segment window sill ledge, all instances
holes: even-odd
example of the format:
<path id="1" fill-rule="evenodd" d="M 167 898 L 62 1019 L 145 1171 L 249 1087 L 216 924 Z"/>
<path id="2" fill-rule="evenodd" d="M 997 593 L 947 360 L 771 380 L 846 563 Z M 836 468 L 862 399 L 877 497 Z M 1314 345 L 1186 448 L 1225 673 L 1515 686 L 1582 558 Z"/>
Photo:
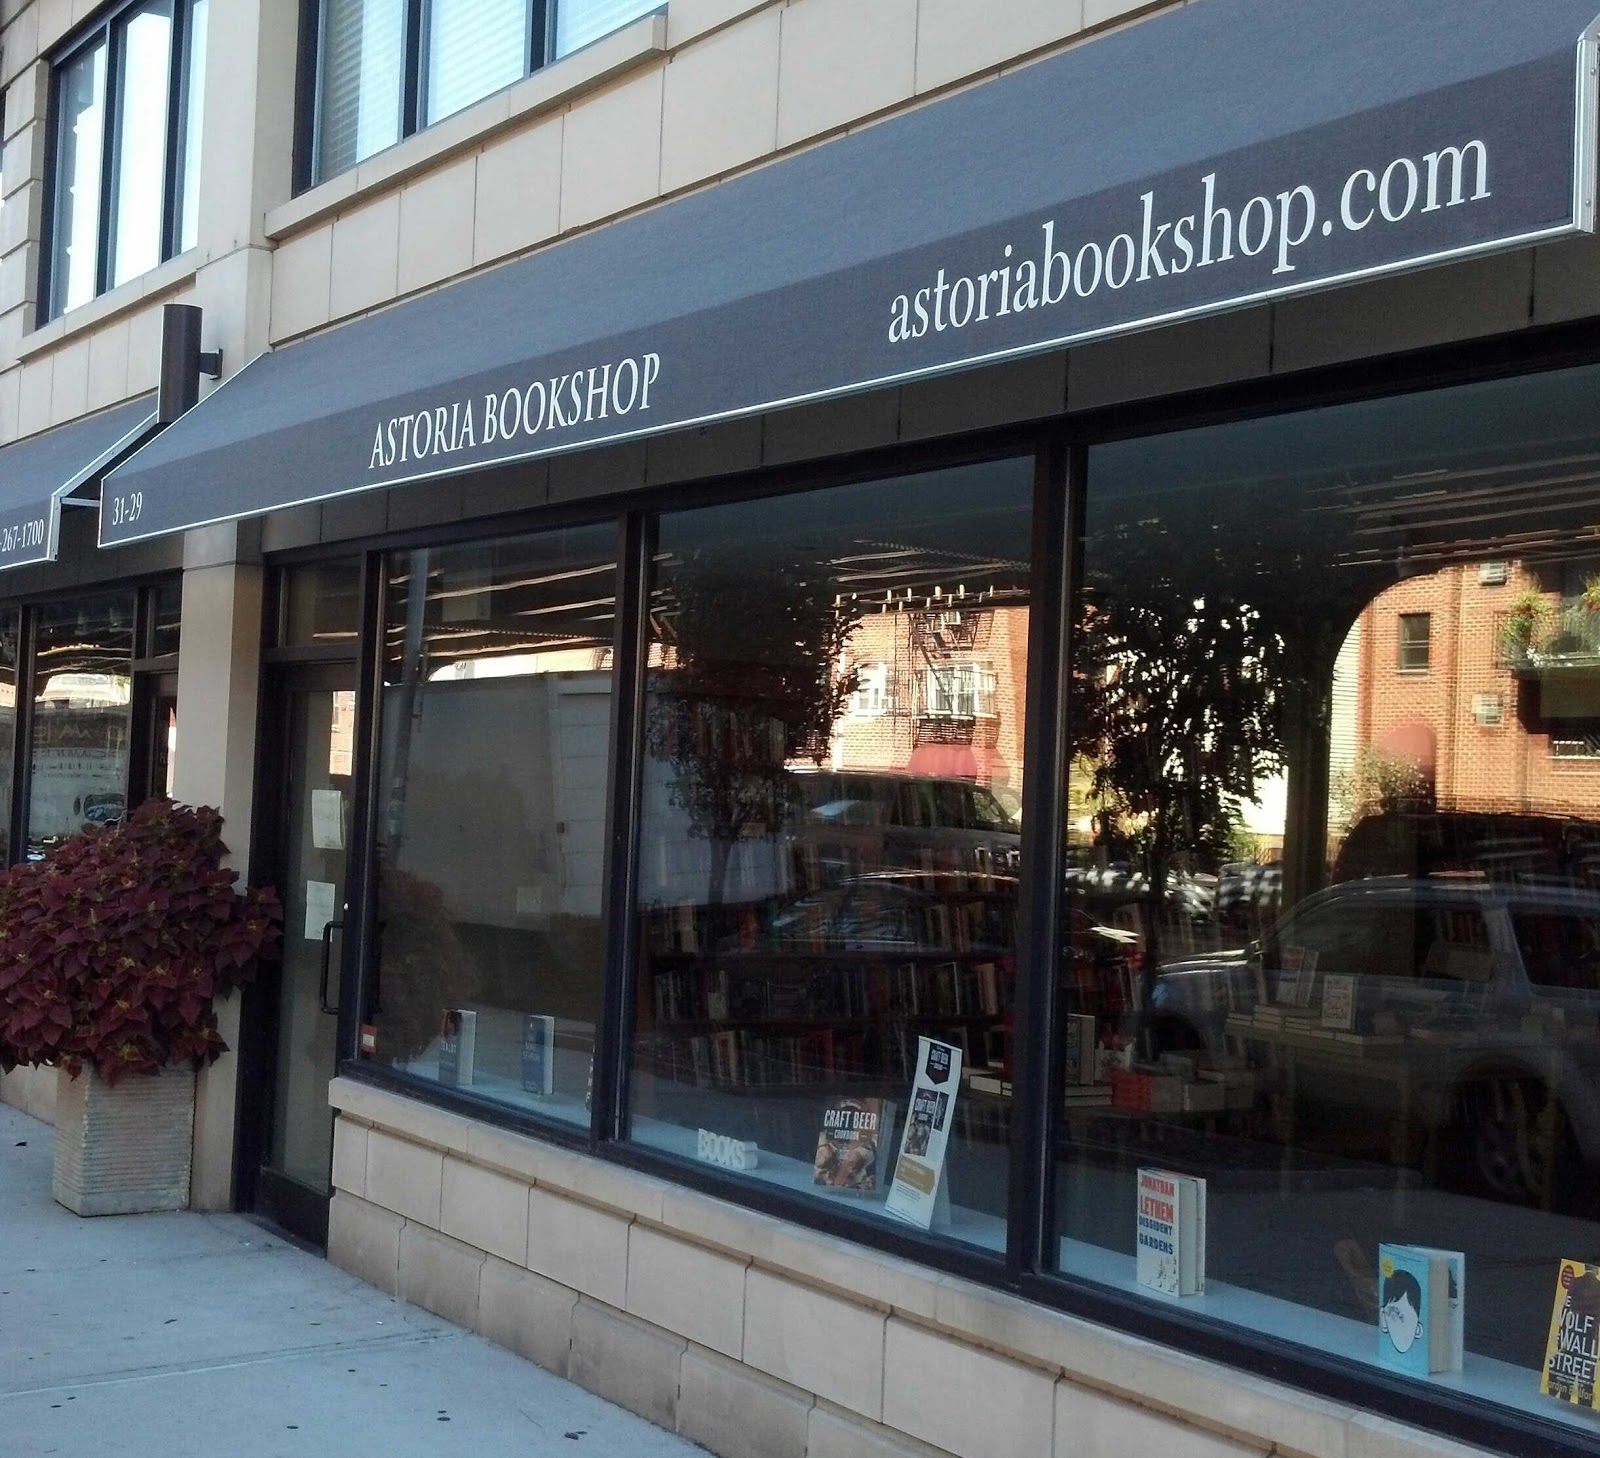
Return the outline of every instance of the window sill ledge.
<path id="1" fill-rule="evenodd" d="M 25 335 L 16 348 L 17 359 L 24 360 L 53 349 L 68 340 L 144 303 L 153 297 L 173 291 L 193 279 L 203 262 L 202 250 L 195 248 L 174 257 L 143 274 L 54 319 Z"/>
<path id="2" fill-rule="evenodd" d="M 554 110 L 611 79 L 667 53 L 667 17 L 664 7 L 550 64 L 489 97 L 381 151 L 347 171 L 313 187 L 265 214 L 262 227 L 266 237 L 274 242 L 328 218 L 351 205 L 433 167 L 452 156 L 472 150 L 494 136 L 540 114 Z"/>

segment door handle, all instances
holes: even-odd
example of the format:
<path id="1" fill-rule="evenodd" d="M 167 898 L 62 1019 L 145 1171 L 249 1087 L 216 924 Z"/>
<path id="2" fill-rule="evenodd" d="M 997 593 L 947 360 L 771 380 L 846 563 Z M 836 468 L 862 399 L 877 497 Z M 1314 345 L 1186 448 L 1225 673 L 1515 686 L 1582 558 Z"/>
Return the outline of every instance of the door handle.
<path id="1" fill-rule="evenodd" d="M 331 920 L 324 924 L 321 940 L 321 962 L 319 996 L 321 1011 L 326 1014 L 337 1015 L 339 1008 L 328 1003 L 332 937 L 334 930 L 344 931 L 344 922 Z"/>

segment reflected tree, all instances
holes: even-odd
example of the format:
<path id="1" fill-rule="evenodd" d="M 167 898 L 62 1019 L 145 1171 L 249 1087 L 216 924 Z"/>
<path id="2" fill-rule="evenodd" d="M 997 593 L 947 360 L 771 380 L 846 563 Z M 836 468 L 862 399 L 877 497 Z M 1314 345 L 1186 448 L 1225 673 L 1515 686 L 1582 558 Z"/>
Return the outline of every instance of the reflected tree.
<path id="1" fill-rule="evenodd" d="M 663 645 L 663 662 L 653 676 L 646 729 L 649 752 L 670 767 L 669 795 L 687 817 L 692 834 L 708 840 L 711 858 L 709 903 L 724 904 L 732 855 L 740 840 L 759 829 L 778 829 L 788 819 L 795 787 L 788 763 L 807 757 L 820 764 L 828 752 L 833 726 L 858 683 L 855 671 L 839 672 L 839 664 L 862 609 L 837 592 L 828 562 L 746 548 L 693 552 L 666 570 L 666 590 L 656 608 L 655 639 Z"/>

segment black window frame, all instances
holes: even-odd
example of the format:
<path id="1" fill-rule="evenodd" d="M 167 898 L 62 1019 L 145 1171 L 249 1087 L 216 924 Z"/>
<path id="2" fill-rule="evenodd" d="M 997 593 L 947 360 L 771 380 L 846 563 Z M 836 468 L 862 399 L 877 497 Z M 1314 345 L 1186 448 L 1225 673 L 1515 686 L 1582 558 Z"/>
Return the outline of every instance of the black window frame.
<path id="1" fill-rule="evenodd" d="M 1407 675 L 1427 673 L 1431 668 L 1432 612 L 1404 612 L 1397 615 L 1397 670 Z M 1408 627 L 1421 623 L 1422 627 L 1420 639 L 1414 635 L 1408 637 Z"/>
<path id="2" fill-rule="evenodd" d="M 36 628 L 40 607 L 121 593 L 131 597 L 133 610 L 130 674 L 130 737 L 128 763 L 124 779 L 124 801 L 129 811 L 157 792 L 153 783 L 156 749 L 153 743 L 153 704 L 160 699 L 177 700 L 178 652 L 153 653 L 156 606 L 160 591 L 182 580 L 174 573 L 86 585 L 69 591 L 44 592 L 0 599 L 0 614 L 18 621 L 15 722 L 11 759 L 11 801 L 9 815 L 9 857 L 0 859 L 0 868 L 25 860 L 35 716 Z"/>
<path id="3" fill-rule="evenodd" d="M 300 193 L 343 172 L 323 173 L 320 166 L 322 127 L 325 103 L 322 64 L 328 0 L 301 0 L 301 24 L 298 66 L 296 138 L 293 163 L 295 193 Z M 439 123 L 425 122 L 428 49 L 425 44 L 431 0 L 403 0 L 402 49 L 402 83 L 396 143 Z M 547 65 L 553 53 L 555 16 L 558 0 L 525 0 L 524 61 L 520 80 Z M 352 168 L 366 159 L 358 158 Z"/>
<path id="4" fill-rule="evenodd" d="M 124 97 L 119 41 L 129 21 L 149 0 L 122 0 L 50 56 L 50 93 L 46 127 L 45 198 L 41 231 L 40 291 L 37 322 L 38 328 L 70 311 L 56 300 L 63 282 L 56 267 L 55 247 L 63 206 L 60 167 L 62 111 L 61 94 L 62 72 L 102 45 L 106 54 L 105 115 L 102 130 L 93 299 L 112 289 L 116 198 L 116 164 Z M 188 107 L 195 101 L 189 94 L 189 57 L 193 10 L 199 0 L 171 0 L 173 11 L 166 92 L 167 106 L 163 163 L 163 191 L 158 266 L 181 252 L 185 171 L 191 160 L 186 157 Z"/>
<path id="5" fill-rule="evenodd" d="M 608 498 L 535 508 L 494 518 L 375 537 L 361 544 L 368 563 L 358 696 L 357 830 L 352 885 L 370 921 L 375 867 L 360 840 L 370 843 L 381 727 L 372 706 L 381 687 L 381 568 L 385 553 L 582 524 L 613 523 L 620 537 L 606 883 L 606 982 L 588 1131 L 501 1106 L 361 1060 L 356 1043 L 364 961 L 352 941 L 341 998 L 354 1013 L 341 1029 L 340 1075 L 708 1194 L 1089 1321 L 1435 1434 L 1526 1458 L 1597 1458 L 1600 1436 L 1531 1413 L 1267 1336 L 1052 1269 L 1047 1252 L 1055 1237 L 1053 1161 L 1059 1115 L 1047 1090 L 1061 1051 L 1054 955 L 1062 912 L 1056 886 L 1065 857 L 1064 833 L 1070 736 L 1066 693 L 1073 602 L 1080 569 L 1089 446 L 1374 399 L 1424 394 L 1449 387 L 1600 363 L 1600 320 L 1303 372 L 1291 380 L 1259 379 L 920 445 L 903 445 L 683 486 L 643 488 Z M 1029 702 L 1041 707 L 1028 715 L 1015 1087 L 1008 1251 L 1004 1259 L 938 1238 L 837 1213 L 775 1188 L 626 1141 L 636 931 L 631 915 L 615 914 L 632 901 L 637 851 L 643 674 L 655 513 L 818 489 L 1018 452 L 1035 452 L 1036 476 Z M 328 558 L 350 550 L 332 545 L 274 556 L 275 565 Z"/>

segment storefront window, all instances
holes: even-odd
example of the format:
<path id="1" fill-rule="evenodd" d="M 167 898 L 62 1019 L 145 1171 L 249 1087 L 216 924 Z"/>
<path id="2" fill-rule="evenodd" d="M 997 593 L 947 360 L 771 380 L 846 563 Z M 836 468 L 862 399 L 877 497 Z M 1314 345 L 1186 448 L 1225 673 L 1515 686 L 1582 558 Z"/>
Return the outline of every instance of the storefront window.
<path id="1" fill-rule="evenodd" d="M 1600 372 L 1590 368 L 1108 445 L 1090 450 L 1082 595 L 1073 639 L 1067 889 L 1070 950 L 1061 960 L 1065 1085 L 1057 1091 L 1056 1206 L 1061 1270 L 1328 1354 L 1592 1427 L 1593 1415 L 1540 1394 L 1553 1319 L 1586 1283 L 1563 1260 L 1595 1260 L 1600 1223 L 1600 760 L 1566 753 L 1600 722 L 1600 445 L 1593 408 Z"/>
<path id="2" fill-rule="evenodd" d="M 588 528 L 490 544 L 406 553 L 392 560 L 387 595 L 378 848 L 377 960 L 362 1047 L 373 1060 L 479 1098 L 587 1125 L 595 1026 L 602 997 L 604 932 L 601 920 L 615 582 L 615 537 L 610 528 Z"/>
<path id="3" fill-rule="evenodd" d="M 19 620 L 15 608 L 0 612 L 0 868 L 9 865 L 11 860 L 10 826 L 14 786 L 15 743 L 18 719 L 17 664 L 19 637 Z"/>
<path id="4" fill-rule="evenodd" d="M 125 813 L 130 733 L 134 606 L 132 594 L 123 593 L 46 604 L 35 610 L 34 709 L 31 730 L 31 767 L 28 788 L 27 845 L 29 858 L 39 858 L 85 827 L 116 824 Z"/>
<path id="5" fill-rule="evenodd" d="M 1032 460 L 1008 460 L 893 480 L 662 516 L 654 569 L 644 733 L 631 1135 L 639 1143 L 727 1168 L 813 1199 L 1003 1252 L 1005 1240 L 1020 828 L 1014 809 L 1022 782 Z"/>

